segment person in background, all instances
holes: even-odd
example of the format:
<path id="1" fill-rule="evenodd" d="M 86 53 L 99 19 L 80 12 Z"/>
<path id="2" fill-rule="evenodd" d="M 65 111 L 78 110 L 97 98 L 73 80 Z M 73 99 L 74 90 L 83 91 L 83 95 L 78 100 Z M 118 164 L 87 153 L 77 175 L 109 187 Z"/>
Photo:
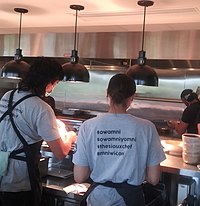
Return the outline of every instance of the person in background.
<path id="1" fill-rule="evenodd" d="M 41 57 L 37 57 L 31 66 L 29 71 L 20 81 L 17 89 L 5 93 L 0 102 L 0 133 L 0 170 L 0 206 L 36 206 L 40 205 L 41 195 L 41 184 L 38 166 L 40 155 L 40 146 L 44 139 L 57 159 L 63 159 L 70 152 L 72 145 L 76 140 L 76 136 L 71 136 L 63 141 L 60 136 L 56 119 L 53 109 L 42 99 L 46 94 L 50 93 L 58 82 L 63 79 L 63 71 L 61 65 L 56 61 L 50 58 Z"/>
<path id="2" fill-rule="evenodd" d="M 51 96 L 46 96 L 44 97 L 43 98 L 43 99 L 46 103 L 50 105 L 56 115 L 56 106 L 54 98 Z"/>
<path id="3" fill-rule="evenodd" d="M 198 133 L 200 136 L 200 111 L 198 114 L 198 120 L 197 125 Z"/>
<path id="4" fill-rule="evenodd" d="M 81 183 L 85 182 L 89 179 L 93 182 L 92 187 L 88 190 L 87 205 L 94 206 L 126 206 L 144 206 L 145 202 L 141 185 L 145 180 L 151 184 L 155 185 L 159 182 L 160 172 L 160 163 L 166 158 L 162 148 L 160 139 L 156 129 L 152 122 L 134 116 L 128 113 L 127 111 L 133 100 L 136 89 L 136 86 L 133 80 L 125 74 L 116 74 L 110 79 L 107 90 L 107 95 L 109 107 L 108 112 L 97 116 L 91 119 L 87 120 L 80 126 L 77 141 L 77 151 L 73 154 L 74 172 L 74 178 L 77 183 Z"/>
<path id="5" fill-rule="evenodd" d="M 182 114 L 181 120 L 179 121 L 169 121 L 168 124 L 170 128 L 175 129 L 178 134 L 181 135 L 186 132 L 189 133 L 199 134 L 198 133 L 197 125 L 198 119 L 197 115 L 200 111 L 200 102 L 198 98 L 198 95 L 191 89 L 186 89 L 182 91 L 181 96 L 180 96 L 182 101 L 186 106 Z"/>

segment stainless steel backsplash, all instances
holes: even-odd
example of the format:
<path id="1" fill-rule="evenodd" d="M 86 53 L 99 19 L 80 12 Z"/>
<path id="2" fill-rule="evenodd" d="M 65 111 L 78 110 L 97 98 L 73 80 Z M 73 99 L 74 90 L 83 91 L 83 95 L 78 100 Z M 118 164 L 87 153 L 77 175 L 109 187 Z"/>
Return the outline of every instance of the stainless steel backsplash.
<path id="1" fill-rule="evenodd" d="M 146 32 L 145 39 L 144 50 L 146 51 L 147 63 L 155 69 L 159 78 L 159 87 L 137 87 L 137 100 L 133 102 L 131 109 L 135 115 L 151 119 L 164 119 L 179 118 L 184 107 L 180 100 L 180 94 L 183 89 L 190 88 L 197 92 L 200 85 L 200 51 L 199 47 L 200 35 L 200 30 L 191 30 L 189 31 L 178 31 Z M 89 33 L 79 33 L 78 52 L 79 50 L 80 61 L 86 65 L 90 71 L 91 79 L 90 83 L 82 85 L 65 82 L 61 82 L 54 90 L 53 94 L 59 109 L 71 108 L 88 109 L 106 111 L 107 107 L 106 92 L 106 88 L 109 80 L 112 75 L 118 72 L 124 72 L 130 65 L 135 63 L 141 46 L 141 32 L 111 32 Z M 74 34 L 68 33 L 36 33 L 28 34 L 22 34 L 21 45 L 24 58 L 28 62 L 33 60 L 37 56 L 46 56 L 55 57 L 61 64 L 67 62 L 73 48 L 73 43 Z M 15 51 L 18 46 L 18 34 L 6 34 L 0 36 L 0 67 L 7 61 L 13 58 Z M 0 95 L 4 93 L 7 89 L 13 88 L 17 84 L 0 80 Z"/>
<path id="2" fill-rule="evenodd" d="M 78 46 L 79 56 L 82 58 L 116 58 L 135 59 L 138 57 L 138 53 L 141 48 L 141 32 L 105 32 L 93 33 L 87 32 L 85 33 L 79 33 Z M 199 48 L 200 34 L 200 30 L 191 30 L 187 31 L 168 31 L 146 32 L 145 35 L 144 48 L 147 58 L 152 59 L 175 59 L 194 60 L 200 58 L 200 52 Z M 70 55 L 74 45 L 74 33 L 34 33 L 28 34 L 22 34 L 21 42 L 21 46 L 24 56 L 45 56 L 62 57 L 65 55 Z M 0 56 L 13 56 L 18 45 L 18 34 L 5 34 L 0 36 Z"/>

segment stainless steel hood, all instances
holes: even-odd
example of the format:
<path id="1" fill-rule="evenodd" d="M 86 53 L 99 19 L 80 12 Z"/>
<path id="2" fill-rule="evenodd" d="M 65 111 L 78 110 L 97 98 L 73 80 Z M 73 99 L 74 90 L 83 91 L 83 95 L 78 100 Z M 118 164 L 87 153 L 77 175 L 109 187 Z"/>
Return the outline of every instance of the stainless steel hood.
<path id="1" fill-rule="evenodd" d="M 182 110 L 182 105 L 180 102 L 180 92 L 185 88 L 191 88 L 195 91 L 199 88 L 200 78 L 200 51 L 199 47 L 200 35 L 200 31 L 196 30 L 188 31 L 173 31 L 151 32 L 146 32 L 144 49 L 146 50 L 147 64 L 156 69 L 159 79 L 159 88 L 143 87 L 137 89 L 137 95 L 140 98 L 137 105 L 139 107 L 135 111 L 138 116 L 146 115 L 150 118 L 155 119 L 164 119 L 173 118 L 169 114 L 173 113 L 174 117 L 178 117 Z M 61 86 L 55 90 L 55 98 L 60 109 L 67 106 L 81 109 L 88 108 L 96 110 L 100 110 L 101 105 L 105 106 L 104 102 L 105 98 L 105 86 L 113 71 L 125 71 L 130 65 L 135 63 L 140 49 L 141 41 L 141 32 L 112 32 L 88 33 L 79 33 L 79 44 L 78 49 L 80 58 L 80 62 L 90 68 L 92 76 L 91 81 L 88 85 L 83 86 L 72 84 L 60 83 Z M 31 34 L 23 34 L 21 45 L 25 61 L 30 62 L 37 56 L 45 56 L 54 57 L 62 64 L 69 60 L 73 46 L 73 34 L 67 33 L 33 33 Z M 15 35 L 0 35 L 0 67 L 13 58 L 18 43 L 17 34 Z M 3 81 L 0 92 L 3 94 L 5 92 L 2 88 L 8 89 L 17 86 Z M 145 103 L 145 111 L 141 106 L 147 99 L 147 107 Z M 169 100 L 173 102 L 166 101 L 163 107 L 162 101 Z M 154 103 L 157 98 L 157 102 L 158 106 Z M 154 101 L 149 103 L 149 99 Z M 174 104 L 178 104 L 177 108 Z"/>
<path id="2" fill-rule="evenodd" d="M 187 31 L 173 31 L 151 32 L 146 32 L 145 37 L 145 43 L 144 48 L 146 52 L 147 59 L 178 60 L 188 60 L 184 62 L 167 62 L 170 67 L 176 67 L 176 63 L 184 63 L 184 66 L 191 67 L 199 67 L 199 63 L 197 61 L 191 63 L 190 60 L 196 60 L 200 59 L 200 51 L 199 47 L 200 35 L 200 30 L 191 30 Z M 108 32 L 88 33 L 79 33 L 79 40 L 78 49 L 80 58 L 97 58 L 108 59 L 106 58 L 114 59 L 118 58 L 125 59 L 137 59 L 141 44 L 141 32 Z M 22 34 L 21 47 L 23 51 L 23 55 L 29 57 L 39 56 L 66 57 L 70 55 L 73 47 L 73 34 L 69 33 L 34 33 L 30 34 Z M 1 44 L 0 45 L 0 56 L 13 56 L 18 43 L 17 34 L 2 34 L 0 37 Z"/>

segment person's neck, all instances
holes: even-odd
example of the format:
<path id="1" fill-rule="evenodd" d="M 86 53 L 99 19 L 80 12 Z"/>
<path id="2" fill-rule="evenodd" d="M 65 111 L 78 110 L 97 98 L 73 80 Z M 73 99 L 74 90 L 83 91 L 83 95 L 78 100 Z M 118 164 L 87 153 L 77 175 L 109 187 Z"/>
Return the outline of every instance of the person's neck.
<path id="1" fill-rule="evenodd" d="M 118 114 L 126 114 L 127 113 L 126 109 L 128 108 L 120 107 L 110 107 L 108 111 L 109 113 Z"/>
<path id="2" fill-rule="evenodd" d="M 197 99 L 193 100 L 193 101 L 188 104 L 191 105 L 195 103 L 199 102 L 199 100 L 195 100 Z"/>

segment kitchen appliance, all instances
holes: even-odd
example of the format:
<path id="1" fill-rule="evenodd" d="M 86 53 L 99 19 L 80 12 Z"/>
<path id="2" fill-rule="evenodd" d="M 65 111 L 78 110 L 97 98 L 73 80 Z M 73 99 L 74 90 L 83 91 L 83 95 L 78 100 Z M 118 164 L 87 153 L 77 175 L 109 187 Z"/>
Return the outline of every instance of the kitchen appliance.
<path id="1" fill-rule="evenodd" d="M 48 166 L 49 158 L 47 157 L 41 157 L 40 160 L 38 167 L 39 167 L 40 175 L 41 177 L 45 177 L 47 175 L 48 171 Z"/>
<path id="2" fill-rule="evenodd" d="M 73 172 L 69 170 L 65 169 L 58 168 L 54 167 L 49 167 L 48 170 L 47 174 L 51 176 L 58 177 L 65 179 L 70 177 L 73 176 Z"/>
<path id="3" fill-rule="evenodd" d="M 191 195 L 188 195 L 183 201 L 182 203 L 177 206 L 198 206 L 199 204 L 198 205 L 198 200 L 195 196 Z"/>
<path id="4" fill-rule="evenodd" d="M 154 186 L 148 183 L 143 183 L 142 187 L 143 189 L 145 200 L 145 205 L 148 206 L 165 206 L 167 201 L 167 197 L 165 185 L 165 184 L 160 182 L 155 186 Z"/>
<path id="5" fill-rule="evenodd" d="M 184 200 L 189 196 L 193 196 L 195 195 L 195 191 L 196 183 L 194 179 L 182 177 L 182 178 L 179 179 L 178 186 L 177 203 L 177 205 L 183 203 Z"/>

